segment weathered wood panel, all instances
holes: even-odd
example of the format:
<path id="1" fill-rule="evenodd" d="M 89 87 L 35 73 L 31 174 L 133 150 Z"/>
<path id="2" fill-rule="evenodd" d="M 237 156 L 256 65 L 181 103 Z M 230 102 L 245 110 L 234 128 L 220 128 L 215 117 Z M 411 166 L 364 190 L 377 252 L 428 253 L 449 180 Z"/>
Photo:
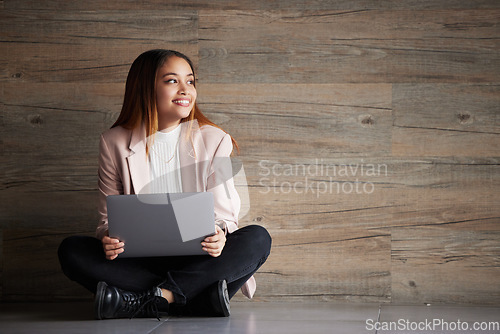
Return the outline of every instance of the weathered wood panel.
<path id="1" fill-rule="evenodd" d="M 90 230 L 94 229 L 97 223 L 96 207 L 97 185 L 97 165 L 99 134 L 110 126 L 116 117 L 122 100 L 124 84 L 24 83 L 4 83 L 0 96 L 3 103 L 2 120 L 2 133 L 3 145 L 1 175 L 2 203 L 0 220 L 3 227 L 32 228 L 39 226 L 58 228 L 85 226 Z"/>
<path id="2" fill-rule="evenodd" d="M 246 1 L 222 0 L 185 0 L 173 1 L 155 0 L 126 2 L 118 0 L 101 1 L 97 0 L 90 0 L 85 2 L 58 0 L 4 0 L 6 9 L 40 9 L 63 10 L 87 10 L 91 8 L 95 10 L 114 10 L 118 9 L 131 10 L 165 10 L 193 8 L 191 9 L 254 10 L 295 9 L 300 10 L 360 10 L 383 9 L 461 9 L 488 8 L 500 8 L 498 1 L 492 0 L 476 0 L 472 1 L 454 0 L 341 0 L 332 1 L 326 0 L 305 1 L 301 0 L 290 0 L 282 2 L 264 0 Z"/>
<path id="3" fill-rule="evenodd" d="M 199 99 L 202 110 L 240 142 L 243 154 L 256 158 L 272 159 L 307 158 L 327 158 L 337 155 L 369 155 L 389 153 L 391 149 L 391 135 L 390 130 L 392 123 L 391 96 L 391 85 L 377 84 L 356 85 L 352 84 L 313 85 L 287 84 L 256 84 L 246 85 L 200 84 Z"/>
<path id="4" fill-rule="evenodd" d="M 3 300 L 19 300 L 50 301 L 79 298 L 88 299 L 92 297 L 91 293 L 68 279 L 62 272 L 58 261 L 57 250 L 61 241 L 69 235 L 86 233 L 75 230 L 71 233 L 47 229 L 43 230 L 39 229 L 24 230 L 20 229 L 3 229 L 4 254 L 3 261 Z"/>
<path id="5" fill-rule="evenodd" d="M 124 83 L 115 84 L 59 83 L 4 83 L 0 92 L 0 97 L 3 103 L 3 117 L 2 132 L 5 137 L 4 143 L 5 151 L 9 157 L 24 156 L 30 155 L 39 158 L 43 156 L 65 155 L 79 156 L 86 162 L 90 155 L 94 156 L 98 147 L 100 133 L 111 126 L 119 113 L 123 99 Z M 54 161 L 54 163 L 67 163 L 64 161 Z"/>
<path id="6" fill-rule="evenodd" d="M 472 134 L 467 131 L 457 131 L 440 129 L 404 128 L 394 128 L 393 132 L 394 142 L 393 141 L 394 148 L 393 152 L 395 156 L 474 156 L 478 157 L 489 156 L 500 156 L 500 149 L 499 134 L 493 133 L 474 133 Z"/>
<path id="7" fill-rule="evenodd" d="M 259 300 L 278 299 L 297 300 L 312 299 L 326 301 L 339 300 L 373 302 L 390 302 L 390 266 L 387 254 L 390 250 L 390 234 L 381 234 L 364 229 L 335 229 L 301 230 L 271 230 L 273 241 L 272 255 L 257 274 Z"/>
<path id="8" fill-rule="evenodd" d="M 0 14 L 0 28 L 3 37 L 1 43 L 3 51 L 0 55 L 0 62 L 2 69 L 0 80 L 14 82 L 114 82 L 123 83 L 133 60 L 141 53 L 149 49 L 160 48 L 180 49 L 190 55 L 196 60 L 197 50 L 197 13 L 193 11 L 169 11 L 168 16 L 158 11 L 117 11 L 97 12 L 93 11 L 59 12 L 55 15 L 52 11 L 3 10 Z"/>
<path id="9" fill-rule="evenodd" d="M 497 204 L 497 193 L 500 186 L 500 166 L 497 160 L 470 163 L 463 163 L 436 159 L 420 160 L 401 160 L 387 158 L 349 158 L 325 160 L 270 160 L 246 161 L 245 169 L 250 189 L 251 210 L 245 221 L 257 221 L 270 228 L 289 229 L 364 227 L 368 229 L 388 229 L 395 227 L 428 224 L 439 224 L 467 220 L 476 220 L 500 217 L 500 209 Z"/>
<path id="10" fill-rule="evenodd" d="M 483 85 L 476 85 L 470 84 L 464 85 L 428 84 L 426 85 L 395 85 L 393 92 L 394 123 L 393 134 L 393 155 L 400 156 L 471 156 L 477 157 L 486 156 L 500 156 L 500 88 L 499 84 Z"/>
<path id="11" fill-rule="evenodd" d="M 199 63 L 199 102 L 208 115 L 239 141 L 249 185 L 250 209 L 240 225 L 258 223 L 268 228 L 274 238 L 273 253 L 258 275 L 257 300 L 283 299 L 300 301 L 306 299 L 411 303 L 415 302 L 497 304 L 499 299 L 498 273 L 500 214 L 497 198 L 500 180 L 498 139 L 499 1 L 424 0 L 284 1 L 120 1 L 0 0 L 0 48 L 1 164 L 0 251 L 2 300 L 90 298 L 87 292 L 62 276 L 55 252 L 63 237 L 73 234 L 93 234 L 97 220 L 96 199 L 97 146 L 100 132 L 109 127 L 119 113 L 125 78 L 131 62 L 143 50 L 160 47 L 179 49 Z"/>
<path id="12" fill-rule="evenodd" d="M 250 183 L 251 210 L 243 223 L 256 222 L 268 227 L 272 233 L 288 235 L 296 244 L 322 242 L 326 239 L 335 239 L 339 233 L 347 238 L 356 239 L 356 230 L 384 235 L 404 230 L 403 226 L 410 230 L 415 226 L 441 227 L 456 224 L 464 224 L 463 233 L 454 237 L 459 243 L 462 236 L 472 232 L 465 232 L 470 223 L 479 226 L 486 222 L 497 222 L 500 217 L 497 198 L 497 193 L 500 185 L 498 161 L 459 161 L 434 159 L 425 161 L 398 160 L 387 157 L 387 175 L 365 176 L 348 172 L 333 180 L 344 182 L 373 182 L 375 191 L 370 194 L 342 193 L 304 193 L 304 188 L 298 188 L 298 195 L 294 191 L 287 193 L 290 184 L 304 181 L 304 175 L 283 176 L 287 165 L 300 166 L 296 161 L 276 161 L 277 182 L 274 187 L 266 180 L 262 188 L 262 176 L 274 167 L 272 162 L 248 164 L 244 166 Z M 461 294 L 460 302 L 477 303 L 479 299 L 484 303 L 495 304 L 498 287 L 489 285 L 487 289 L 495 289 L 491 296 L 485 290 L 479 295 Z M 290 252 L 273 249 L 269 267 L 276 268 L 290 256 Z M 293 278 L 314 290 L 318 283 L 311 274 L 294 272 Z M 323 170 L 330 165 L 347 165 L 356 166 L 362 159 L 345 158 L 323 161 Z M 390 272 L 415 280 L 415 271 L 406 272 L 406 267 L 399 269 L 393 267 Z M 440 247 L 443 239 L 433 238 L 420 250 L 424 254 L 434 242 L 434 247 Z M 490 224 L 491 238 L 490 243 L 494 243 L 500 230 L 500 225 Z M 384 158 L 371 159 L 363 158 L 364 166 L 383 164 Z M 339 244 L 338 248 L 344 261 L 351 261 L 350 252 Z M 431 269 L 426 267 L 417 275 L 421 280 L 434 275 Z M 311 167 L 312 179 L 328 183 L 328 177 L 320 175 Z M 395 302 L 422 302 L 404 295 L 397 298 Z M 431 295 L 434 290 L 424 285 L 421 293 Z M 447 290 L 434 301 L 445 302 Z M 385 267 L 385 262 L 379 258 L 372 260 Z M 463 248 L 457 246 L 455 253 L 466 252 Z M 270 277 L 264 276 L 264 290 Z M 281 288 L 299 287 L 291 283 Z M 468 284 L 466 278 L 456 285 Z M 414 243 L 418 245 L 419 236 L 415 236 Z M 457 268 L 453 275 L 458 275 L 461 269 Z M 309 229 L 313 230 L 322 236 L 314 235 Z M 450 296 L 450 302 L 459 301 Z M 324 253 L 329 249 L 319 247 Z M 279 286 L 277 276 L 274 286 Z M 282 283 L 288 277 L 283 274 Z M 284 191 L 279 189 L 285 183 Z M 401 241 L 402 248 L 407 244 Z M 489 253 L 487 247 L 483 253 Z M 393 285 L 392 289 L 401 289 Z M 471 291 L 476 288 L 466 287 Z"/>
<path id="13" fill-rule="evenodd" d="M 393 302 L 432 303 L 467 303 L 493 305 L 497 305 L 500 300 L 500 252 L 498 218 L 466 222 L 436 226 L 417 226 L 406 228 L 397 228 L 392 230 L 392 297 Z"/>
<path id="14" fill-rule="evenodd" d="M 200 11 L 199 25 L 200 29 L 200 80 L 216 83 L 282 82 L 311 83 L 379 82 L 487 82 L 496 81 L 500 73 L 499 41 L 492 36 L 498 35 L 498 23 L 500 19 L 500 10 L 446 10 L 424 11 L 357 11 L 353 12 L 321 11 L 312 12 L 288 11 Z"/>
<path id="15" fill-rule="evenodd" d="M 493 159 L 481 161 L 468 160 L 456 161 L 449 159 L 405 160 L 388 158 L 347 158 L 326 160 L 319 162 L 313 160 L 261 161 L 249 161 L 244 165 L 250 188 L 251 207 L 248 215 L 242 219 L 241 225 L 256 223 L 266 226 L 274 237 L 274 247 L 269 260 L 257 277 L 263 282 L 258 285 L 262 298 L 300 298 L 301 294 L 323 300 L 349 299 L 378 301 L 366 288 L 371 291 L 384 291 L 384 280 L 378 281 L 379 285 L 372 285 L 368 273 L 364 276 L 356 276 L 353 268 L 370 268 L 368 264 L 348 266 L 347 263 L 361 263 L 351 246 L 369 234 L 378 238 L 408 230 L 412 231 L 415 226 L 419 228 L 441 228 L 445 235 L 447 225 L 461 225 L 463 232 L 452 237 L 458 242 L 470 243 L 470 239 L 462 239 L 466 234 L 474 240 L 474 233 L 485 223 L 489 223 L 490 245 L 498 244 L 499 225 L 494 223 L 500 219 L 497 195 L 500 184 L 498 160 Z M 497 302 L 498 286 L 489 284 L 490 294 L 485 289 L 479 294 L 462 293 L 459 299 L 450 294 L 450 302 L 493 304 Z M 361 194 L 354 191 L 342 192 L 331 191 L 321 185 L 333 182 L 344 184 L 373 184 L 373 192 Z M 406 271 L 406 267 L 391 268 L 391 272 L 410 280 L 425 280 L 427 276 L 433 277 L 433 270 L 429 265 L 415 276 L 415 271 Z M 349 168 L 357 166 L 383 165 L 387 161 L 387 174 L 370 175 L 352 172 Z M 293 266 L 293 247 L 301 246 L 297 254 L 307 258 L 306 270 L 302 271 L 302 260 Z M 431 238 L 422 247 L 421 252 L 437 247 L 441 247 L 443 240 L 439 238 Z M 371 264 L 383 269 L 387 265 L 381 252 L 369 259 Z M 315 255 L 322 257 L 332 251 L 332 244 L 338 253 L 332 254 L 325 266 L 316 265 Z M 467 248 L 457 244 L 454 252 L 458 254 L 470 252 L 475 248 L 475 244 Z M 400 295 L 394 302 L 422 302 L 407 295 Z M 445 302 L 450 290 L 437 294 L 433 302 Z M 422 284 L 422 294 L 433 295 L 434 289 Z M 489 253 L 490 248 L 486 247 L 476 257 L 488 252 L 490 260 L 496 258 L 495 252 Z M 343 285 L 352 280 L 365 283 L 349 288 Z M 392 298 L 390 292 L 378 296 L 379 302 Z M 315 184 L 311 189 L 305 190 L 306 177 Z M 455 286 L 472 284 L 473 280 L 462 279 Z M 409 233 L 413 241 L 417 246 L 420 234 Z M 335 295 L 336 287 L 341 291 L 351 291 L 345 296 Z M 328 167 L 333 180 L 322 174 Z M 393 278 L 392 289 L 403 289 L 396 284 Z M 340 166 L 349 166 L 347 172 L 341 172 Z M 469 286 L 468 293 L 481 288 Z M 337 174 L 333 175 L 332 166 L 337 166 Z M 458 275 L 461 269 L 456 267 L 453 275 Z M 316 267 L 316 271 L 309 267 L 309 263 Z M 317 291 L 331 291 L 323 295 Z M 486 269 L 487 274 L 496 272 Z M 342 263 L 337 268 L 333 263 Z M 401 248 L 406 246 L 401 240 Z M 337 243 L 340 238 L 345 242 Z"/>
<path id="16" fill-rule="evenodd" d="M 0 271 L 0 295 L 2 300 L 3 300 L 4 292 L 4 286 L 3 288 L 4 280 L 4 266 L 3 262 L 4 262 L 4 254 L 3 231 L 3 226 L 1 230 L 0 228 L 0 268 L 2 268 Z"/>
<path id="17" fill-rule="evenodd" d="M 407 127 L 441 129 L 445 130 L 468 131 L 476 133 L 491 133 L 496 134 L 500 133 L 500 85 L 495 84 L 394 84 L 393 92 L 394 126 L 399 127 Z"/>

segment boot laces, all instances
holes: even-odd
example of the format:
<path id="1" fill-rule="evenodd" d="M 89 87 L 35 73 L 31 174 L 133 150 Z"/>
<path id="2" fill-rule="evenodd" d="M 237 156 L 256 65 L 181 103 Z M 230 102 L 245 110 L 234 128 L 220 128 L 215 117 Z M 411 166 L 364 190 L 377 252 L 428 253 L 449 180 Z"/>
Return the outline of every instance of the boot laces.
<path id="1" fill-rule="evenodd" d="M 160 321 L 158 306 L 157 305 L 159 301 L 157 297 L 152 293 L 146 292 L 148 293 L 136 294 L 128 294 L 123 296 L 124 301 L 125 303 L 124 308 L 126 313 L 132 313 L 130 319 L 134 318 L 138 316 L 154 316 Z"/>

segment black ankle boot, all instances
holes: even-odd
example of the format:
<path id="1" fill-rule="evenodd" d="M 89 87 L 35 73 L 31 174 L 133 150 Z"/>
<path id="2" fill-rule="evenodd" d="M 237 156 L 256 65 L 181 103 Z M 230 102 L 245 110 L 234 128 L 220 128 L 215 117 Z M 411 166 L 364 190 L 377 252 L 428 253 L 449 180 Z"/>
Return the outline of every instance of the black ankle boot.
<path id="1" fill-rule="evenodd" d="M 171 304 L 170 313 L 177 316 L 195 316 L 228 317 L 230 314 L 230 305 L 229 296 L 227 288 L 227 284 L 225 280 L 221 280 L 209 287 L 193 299 L 189 301 L 185 305 Z"/>
<path id="2" fill-rule="evenodd" d="M 99 282 L 97 288 L 95 303 L 95 313 L 97 319 L 129 318 L 138 317 L 154 317 L 158 318 L 168 312 L 168 301 L 161 296 L 161 290 L 158 288 L 154 288 L 148 291 L 141 293 L 132 292 L 109 286 L 104 282 Z"/>
<path id="3" fill-rule="evenodd" d="M 227 317 L 230 315 L 230 302 L 228 293 L 227 284 L 225 280 L 220 281 L 216 284 L 209 289 L 209 296 L 212 307 L 216 316 Z"/>

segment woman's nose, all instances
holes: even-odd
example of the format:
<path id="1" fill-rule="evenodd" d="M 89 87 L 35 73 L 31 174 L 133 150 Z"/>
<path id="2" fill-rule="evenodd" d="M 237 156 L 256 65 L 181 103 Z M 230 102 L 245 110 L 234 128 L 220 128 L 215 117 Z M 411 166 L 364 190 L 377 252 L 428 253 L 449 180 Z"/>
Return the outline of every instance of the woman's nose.
<path id="1" fill-rule="evenodd" d="M 183 83 L 181 83 L 179 87 L 179 94 L 181 94 L 186 95 L 188 91 L 187 85 Z"/>

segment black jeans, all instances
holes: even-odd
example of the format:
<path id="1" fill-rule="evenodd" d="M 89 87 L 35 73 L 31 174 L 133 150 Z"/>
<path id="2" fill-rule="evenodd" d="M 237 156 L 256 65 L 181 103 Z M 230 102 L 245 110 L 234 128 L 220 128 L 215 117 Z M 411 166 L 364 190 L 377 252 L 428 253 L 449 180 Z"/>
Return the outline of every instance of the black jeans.
<path id="1" fill-rule="evenodd" d="M 104 253 L 101 240 L 87 236 L 74 236 L 64 239 L 59 248 L 58 253 L 61 266 L 66 276 L 82 285 L 95 294 L 98 281 L 104 281 L 110 285 L 129 291 L 142 292 L 157 286 L 170 290 L 174 295 L 176 304 L 184 304 L 195 297 L 217 281 L 224 279 L 228 282 L 228 290 L 230 299 L 258 269 L 266 260 L 270 253 L 271 245 L 271 237 L 265 228 L 257 225 L 252 225 L 241 228 L 226 236 L 226 243 L 221 255 L 215 258 L 208 255 L 196 256 L 155 257 L 141 258 L 117 258 L 111 261 L 106 259 Z"/>

